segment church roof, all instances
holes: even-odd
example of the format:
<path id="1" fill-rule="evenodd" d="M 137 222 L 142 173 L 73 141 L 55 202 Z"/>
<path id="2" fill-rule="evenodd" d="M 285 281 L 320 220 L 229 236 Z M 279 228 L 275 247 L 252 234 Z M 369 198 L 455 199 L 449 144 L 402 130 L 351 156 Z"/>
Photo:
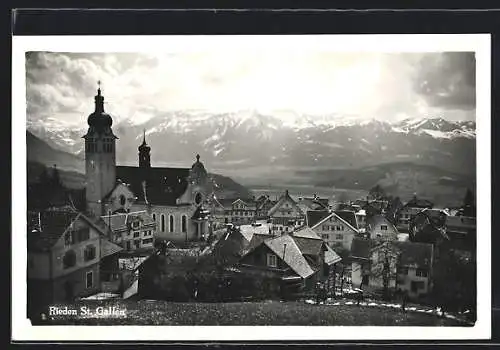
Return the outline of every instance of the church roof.
<path id="1" fill-rule="evenodd" d="M 186 190 L 188 184 L 187 179 L 190 169 L 186 168 L 167 168 L 159 167 L 143 168 L 128 166 L 116 166 L 116 173 L 117 179 L 128 185 L 130 189 L 137 197 L 137 201 L 157 205 L 167 205 L 172 206 L 176 205 L 176 201 Z M 142 185 L 145 181 L 145 186 Z"/>

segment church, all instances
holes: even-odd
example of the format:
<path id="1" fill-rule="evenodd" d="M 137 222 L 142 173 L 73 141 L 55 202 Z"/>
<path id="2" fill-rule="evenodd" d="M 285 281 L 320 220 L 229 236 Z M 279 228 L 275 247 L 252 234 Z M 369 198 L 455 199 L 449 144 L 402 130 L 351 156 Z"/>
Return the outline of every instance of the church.
<path id="1" fill-rule="evenodd" d="M 113 132 L 112 127 L 113 121 L 111 116 L 104 111 L 104 99 L 99 86 L 95 100 L 95 111 L 87 117 L 88 131 L 84 137 L 85 143 L 86 202 L 87 211 L 97 216 L 103 216 L 123 212 L 147 211 L 156 223 L 155 238 L 175 242 L 197 241 L 206 238 L 210 231 L 209 214 L 206 206 L 213 193 L 212 183 L 198 154 L 191 168 L 151 167 L 151 147 L 146 143 L 145 131 L 142 143 L 138 148 L 138 166 L 116 166 L 116 142 L 118 138 Z"/>

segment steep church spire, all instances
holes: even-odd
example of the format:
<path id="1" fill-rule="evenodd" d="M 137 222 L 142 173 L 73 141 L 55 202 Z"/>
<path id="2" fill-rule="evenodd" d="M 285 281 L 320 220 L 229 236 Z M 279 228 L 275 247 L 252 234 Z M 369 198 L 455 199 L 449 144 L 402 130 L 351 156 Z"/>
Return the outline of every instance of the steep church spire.
<path id="1" fill-rule="evenodd" d="M 139 153 L 139 167 L 142 168 L 149 168 L 151 167 L 150 162 L 150 152 L 151 148 L 147 145 L 145 137 L 145 128 L 143 131 L 143 140 L 142 144 L 138 147 Z"/>

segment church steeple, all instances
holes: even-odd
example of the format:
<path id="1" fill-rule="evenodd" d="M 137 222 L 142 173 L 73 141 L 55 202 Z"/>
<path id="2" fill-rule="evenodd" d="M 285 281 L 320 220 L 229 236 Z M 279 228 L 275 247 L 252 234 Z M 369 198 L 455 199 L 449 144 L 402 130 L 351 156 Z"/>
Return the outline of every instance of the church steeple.
<path id="1" fill-rule="evenodd" d="M 139 167 L 142 168 L 149 168 L 151 167 L 150 162 L 150 152 L 151 148 L 147 145 L 145 137 L 145 128 L 143 131 L 143 140 L 142 144 L 138 147 L 139 153 Z"/>
<path id="2" fill-rule="evenodd" d="M 98 87 L 97 94 L 94 98 L 95 102 L 95 111 L 91 114 L 89 116 L 87 120 L 89 127 L 95 130 L 100 133 L 109 131 L 112 125 L 113 121 L 110 115 L 104 112 L 104 98 L 101 93 L 101 83 L 102 82 L 98 81 Z"/>
<path id="3" fill-rule="evenodd" d="M 87 209 L 96 215 L 103 215 L 104 211 L 102 203 L 102 199 L 114 188 L 116 180 L 116 165 L 115 140 L 118 138 L 113 134 L 112 127 L 113 120 L 110 115 L 104 112 L 104 100 L 101 89 L 101 83 L 99 80 L 98 85 L 97 94 L 94 98 L 95 102 L 95 109 L 93 113 L 89 115 L 87 120 L 89 127 L 87 133 L 83 138 L 85 139 L 85 155 L 86 177 L 86 195 Z"/>

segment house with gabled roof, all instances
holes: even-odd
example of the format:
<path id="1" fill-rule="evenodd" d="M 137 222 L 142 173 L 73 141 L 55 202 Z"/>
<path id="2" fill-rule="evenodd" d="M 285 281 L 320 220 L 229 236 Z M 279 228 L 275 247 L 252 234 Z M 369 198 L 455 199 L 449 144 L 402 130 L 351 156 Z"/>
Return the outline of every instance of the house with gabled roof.
<path id="1" fill-rule="evenodd" d="M 282 282 L 282 286 L 290 289 L 292 285 L 301 289 L 311 289 L 317 281 L 322 281 L 327 279 L 331 267 L 342 259 L 322 240 L 313 231 L 309 232 L 298 232 L 298 235 L 292 234 L 284 234 L 280 236 L 263 240 L 246 253 L 236 266 L 241 272 L 251 274 L 260 274 L 268 276 L 278 277 Z"/>
<path id="2" fill-rule="evenodd" d="M 231 223 L 238 225 L 249 224 L 255 221 L 256 213 L 256 203 L 252 200 L 244 200 L 240 198 L 232 201 L 231 206 Z"/>
<path id="3" fill-rule="evenodd" d="M 370 239 L 376 240 L 395 241 L 398 239 L 398 230 L 385 216 L 381 215 L 375 215 L 368 218 L 366 226 L 366 232 Z"/>
<path id="4" fill-rule="evenodd" d="M 351 264 L 352 283 L 354 287 L 366 290 L 379 292 L 383 289 L 384 281 L 384 274 L 388 279 L 388 288 L 391 293 L 398 291 L 406 292 L 409 297 L 414 299 L 424 297 L 429 294 L 432 288 L 432 275 L 434 259 L 434 250 L 432 244 L 403 241 L 382 241 L 356 237 L 353 241 L 350 258 Z"/>
<path id="5" fill-rule="evenodd" d="M 107 290 L 112 289 L 119 291 L 121 279 L 118 263 L 118 253 L 123 249 L 108 240 L 108 232 L 103 229 L 100 220 L 76 211 L 65 208 L 55 208 L 47 211 L 29 213 L 27 238 L 28 248 L 28 298 L 29 308 L 39 308 L 55 302 L 71 301 L 77 298 L 92 295 L 102 290 L 104 282 Z"/>
<path id="6" fill-rule="evenodd" d="M 270 210 L 277 202 L 278 201 L 272 200 L 271 200 L 269 196 L 261 196 L 257 199 L 256 204 L 256 219 L 259 220 L 265 219 L 269 219 L 269 218 L 268 214 Z"/>
<path id="7" fill-rule="evenodd" d="M 156 234 L 156 223 L 147 211 L 140 211 L 138 212 L 134 212 L 118 213 L 107 216 L 102 216 L 102 220 L 109 226 L 112 231 L 112 241 L 121 246 L 126 252 L 141 251 L 148 251 L 153 249 L 154 245 L 154 238 Z"/>
<path id="8" fill-rule="evenodd" d="M 268 215 L 273 225 L 273 231 L 285 232 L 289 231 L 298 226 L 302 226 L 305 220 L 305 214 L 294 199 L 290 196 L 287 189 L 284 194 L 280 197 L 276 204 L 269 210 Z"/>
<path id="9" fill-rule="evenodd" d="M 355 214 L 354 212 L 344 211 L 333 211 L 335 212 L 330 212 L 318 221 L 317 218 L 318 218 L 325 213 L 310 213 L 308 219 L 312 224 L 311 229 L 315 231 L 329 246 L 335 249 L 342 247 L 343 249 L 350 250 L 352 241 L 355 236 L 359 234 Z"/>
<path id="10" fill-rule="evenodd" d="M 397 217 L 396 226 L 399 231 L 405 233 L 409 232 L 409 227 L 410 223 L 418 213 L 427 208 L 431 209 L 435 206 L 431 201 L 414 196 L 411 200 L 406 203 L 399 211 L 396 216 Z"/>

